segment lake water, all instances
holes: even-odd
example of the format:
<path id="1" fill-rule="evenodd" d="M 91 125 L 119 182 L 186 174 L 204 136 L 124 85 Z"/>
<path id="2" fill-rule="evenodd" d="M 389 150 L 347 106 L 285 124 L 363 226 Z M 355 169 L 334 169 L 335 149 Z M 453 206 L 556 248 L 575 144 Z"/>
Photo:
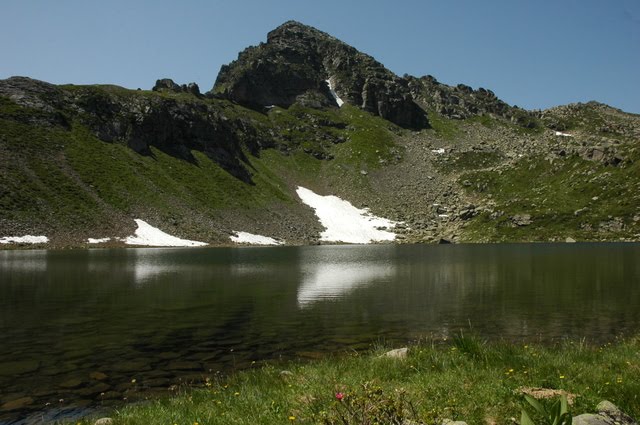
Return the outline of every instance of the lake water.
<path id="1" fill-rule="evenodd" d="M 526 244 L 518 245 L 403 245 L 248 248 L 140 249 L 50 251 L 0 251 L 0 407 L 0 423 L 30 423 L 81 414 L 91 409 L 163 394 L 181 386 L 201 383 L 205 377 L 278 359 L 314 359 L 326 354 L 365 349 L 377 344 L 396 347 L 425 338 L 445 338 L 470 329 L 486 339 L 553 341 L 564 338 L 583 338 L 598 343 L 638 332 L 640 321 L 640 244 Z"/>

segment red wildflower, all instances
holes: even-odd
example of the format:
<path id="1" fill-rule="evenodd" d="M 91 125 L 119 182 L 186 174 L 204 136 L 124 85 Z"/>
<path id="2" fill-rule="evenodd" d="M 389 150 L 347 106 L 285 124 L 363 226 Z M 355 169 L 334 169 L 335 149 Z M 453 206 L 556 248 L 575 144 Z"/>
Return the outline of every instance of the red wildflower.
<path id="1" fill-rule="evenodd" d="M 344 399 L 344 394 L 341 392 L 339 392 L 335 394 L 335 398 L 339 401 L 342 401 L 343 397 Z"/>

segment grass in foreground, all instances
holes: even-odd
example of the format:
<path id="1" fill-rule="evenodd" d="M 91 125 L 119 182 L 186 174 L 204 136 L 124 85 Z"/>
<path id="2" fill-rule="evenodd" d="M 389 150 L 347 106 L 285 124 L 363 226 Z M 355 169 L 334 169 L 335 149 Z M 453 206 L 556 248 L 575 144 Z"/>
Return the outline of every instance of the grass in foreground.
<path id="1" fill-rule="evenodd" d="M 352 353 L 306 364 L 290 363 L 286 371 L 272 365 L 242 372 L 228 378 L 208 381 L 207 388 L 188 391 L 180 395 L 143 404 L 127 406 L 113 414 L 115 424 L 280 424 L 289 423 L 312 424 L 392 424 L 407 419 L 426 424 L 439 423 L 445 418 L 464 420 L 471 424 L 507 424 L 518 418 L 525 403 L 519 388 L 524 387 L 539 387 L 564 390 L 577 396 L 569 411 L 574 415 L 593 411 L 598 402 L 608 399 L 635 418 L 640 417 L 640 338 L 595 347 L 580 343 L 564 343 L 551 347 L 524 344 L 484 343 L 474 338 L 460 337 L 445 345 L 419 344 L 410 348 L 407 359 L 402 360 L 380 356 L 384 350 L 366 354 Z"/>

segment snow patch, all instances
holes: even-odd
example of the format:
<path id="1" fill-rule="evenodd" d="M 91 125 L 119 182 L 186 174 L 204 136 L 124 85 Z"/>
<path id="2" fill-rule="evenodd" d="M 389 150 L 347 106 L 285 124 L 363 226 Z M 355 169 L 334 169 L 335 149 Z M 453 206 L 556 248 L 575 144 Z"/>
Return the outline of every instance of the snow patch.
<path id="1" fill-rule="evenodd" d="M 299 186 L 296 191 L 302 202 L 314 209 L 319 221 L 326 229 L 321 235 L 321 241 L 365 244 L 378 241 L 394 241 L 396 234 L 382 229 L 394 228 L 397 223 L 390 220 L 374 216 L 366 209 L 358 209 L 350 203 L 335 196 L 325 196 L 319 195 L 308 189 Z"/>
<path id="2" fill-rule="evenodd" d="M 555 135 L 557 136 L 568 137 L 573 137 L 573 135 L 568 133 L 566 133 L 559 131 L 555 131 Z"/>
<path id="3" fill-rule="evenodd" d="M 179 247 L 188 247 L 203 246 L 207 245 L 206 243 L 182 239 L 172 236 L 150 225 L 144 221 L 139 219 L 134 219 L 138 227 L 134 234 L 134 235 L 128 237 L 123 240 L 126 244 L 131 245 L 156 246 Z"/>
<path id="4" fill-rule="evenodd" d="M 41 244 L 48 243 L 49 239 L 45 236 L 40 236 L 24 235 L 26 236 L 12 237 L 0 237 L 0 244 L 18 243 L 29 244 Z"/>
<path id="5" fill-rule="evenodd" d="M 273 238 L 244 232 L 235 231 L 236 236 L 230 236 L 231 240 L 236 243 L 242 243 L 256 245 L 282 245 L 283 242 L 277 240 Z"/>
<path id="6" fill-rule="evenodd" d="M 105 238 L 88 238 L 87 241 L 90 244 L 96 244 L 105 243 L 111 240 L 111 238 L 107 237 Z"/>
<path id="7" fill-rule="evenodd" d="M 330 79 L 327 79 L 326 81 L 329 87 L 330 92 L 334 99 L 340 108 L 344 103 L 344 101 L 338 96 L 333 87 Z"/>

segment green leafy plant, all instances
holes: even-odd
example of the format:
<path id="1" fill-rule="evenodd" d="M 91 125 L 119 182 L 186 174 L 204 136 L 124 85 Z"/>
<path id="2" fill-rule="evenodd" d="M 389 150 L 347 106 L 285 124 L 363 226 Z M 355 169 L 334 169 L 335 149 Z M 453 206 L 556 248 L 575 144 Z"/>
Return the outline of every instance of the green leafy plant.
<path id="1" fill-rule="evenodd" d="M 539 424 L 550 425 L 572 425 L 572 416 L 568 410 L 568 403 L 566 395 L 563 395 L 548 409 L 540 402 L 531 396 L 525 395 L 526 400 L 542 418 L 542 422 Z M 523 425 L 536 425 L 529 415 L 526 410 L 522 409 L 520 424 Z"/>

